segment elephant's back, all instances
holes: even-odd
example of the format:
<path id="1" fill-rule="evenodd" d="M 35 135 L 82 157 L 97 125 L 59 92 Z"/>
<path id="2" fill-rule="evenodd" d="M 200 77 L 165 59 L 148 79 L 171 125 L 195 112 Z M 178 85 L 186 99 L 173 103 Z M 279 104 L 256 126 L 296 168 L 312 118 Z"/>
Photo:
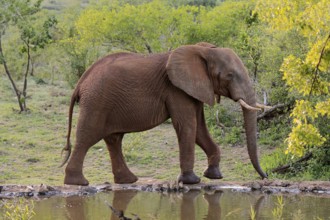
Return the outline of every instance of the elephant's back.
<path id="1" fill-rule="evenodd" d="M 93 111 L 99 111 L 108 115 L 109 124 L 113 125 L 117 131 L 126 130 L 125 126 L 130 127 L 132 123 L 136 125 L 133 129 L 135 131 L 148 129 L 164 121 L 168 116 L 165 106 L 166 99 L 170 82 L 166 74 L 166 66 L 167 56 L 140 56 L 131 56 L 121 57 L 113 62 L 107 64 L 101 63 L 92 69 L 87 79 L 81 84 L 79 89 L 80 97 L 80 104 L 81 110 L 86 109 L 93 108 Z M 148 125 L 142 122 L 147 118 L 151 119 Z"/>
<path id="2" fill-rule="evenodd" d="M 120 52 L 118 53 L 110 54 L 106 56 L 101 58 L 92 64 L 84 73 L 80 78 L 77 84 L 78 85 L 79 85 L 86 81 L 89 77 L 93 78 L 100 74 L 104 73 L 103 69 L 104 70 L 108 68 L 107 67 L 111 66 L 116 60 L 120 60 L 122 58 L 129 57 L 140 56 L 139 54 L 126 52 Z M 94 79 L 89 79 L 92 80 Z"/>

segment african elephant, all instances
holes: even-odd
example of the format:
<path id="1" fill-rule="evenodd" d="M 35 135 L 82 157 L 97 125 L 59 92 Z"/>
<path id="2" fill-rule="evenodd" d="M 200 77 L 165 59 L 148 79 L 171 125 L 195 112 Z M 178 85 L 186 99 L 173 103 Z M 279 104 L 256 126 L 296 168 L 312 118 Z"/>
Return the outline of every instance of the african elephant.
<path id="1" fill-rule="evenodd" d="M 122 151 L 122 140 L 125 133 L 144 131 L 152 128 L 171 118 L 178 139 L 181 172 L 177 180 L 187 184 L 200 183 L 200 178 L 194 174 L 194 151 L 195 143 L 201 147 L 208 157 L 208 166 L 204 173 L 205 177 L 212 179 L 221 179 L 222 175 L 219 169 L 220 155 L 220 149 L 214 142 L 209 133 L 204 119 L 203 104 L 214 105 L 215 97 L 225 96 L 242 104 L 248 151 L 252 164 L 262 178 L 268 177 L 259 166 L 256 143 L 257 125 L 256 111 L 265 106 L 256 103 L 255 93 L 249 78 L 247 71 L 239 57 L 229 48 L 220 48 L 204 42 L 194 45 L 181 46 L 173 51 L 159 54 L 145 55 L 130 53 L 122 53 L 109 55 L 97 61 L 86 71 L 79 81 L 73 93 L 69 110 L 69 119 L 67 143 L 63 149 L 66 153 L 62 166 L 69 160 L 65 170 L 65 176 L 64 183 L 72 185 L 89 185 L 82 172 L 83 162 L 88 149 L 102 139 L 105 141 L 110 155 L 115 183 L 133 183 L 138 179 L 127 167 Z M 71 156 L 71 148 L 70 139 L 73 107 L 76 102 L 79 102 L 80 110 L 76 133 L 76 143 Z"/>

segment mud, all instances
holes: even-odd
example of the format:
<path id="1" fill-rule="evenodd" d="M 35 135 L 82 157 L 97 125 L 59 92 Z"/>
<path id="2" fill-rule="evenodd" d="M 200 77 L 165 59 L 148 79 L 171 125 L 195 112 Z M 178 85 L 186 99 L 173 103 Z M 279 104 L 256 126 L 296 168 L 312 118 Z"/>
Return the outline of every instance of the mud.
<path id="1" fill-rule="evenodd" d="M 242 182 L 221 182 L 203 183 L 192 185 L 185 185 L 172 182 L 139 182 L 135 184 L 113 184 L 107 183 L 89 186 L 72 186 L 68 185 L 58 186 L 49 186 L 44 184 L 36 185 L 0 185 L 0 199 L 12 199 L 17 197 L 38 198 L 45 198 L 55 196 L 61 196 L 66 197 L 76 195 L 88 195 L 100 192 L 122 190 L 130 190 L 154 192 L 169 193 L 181 192 L 182 193 L 190 191 L 200 191 L 211 192 L 220 191 L 223 189 L 231 189 L 232 191 L 245 192 L 257 191 L 268 194 L 290 193 L 294 194 L 301 193 L 305 193 L 323 196 L 330 198 L 330 181 L 308 181 L 296 182 L 276 180 L 262 180 L 264 181 Z"/>

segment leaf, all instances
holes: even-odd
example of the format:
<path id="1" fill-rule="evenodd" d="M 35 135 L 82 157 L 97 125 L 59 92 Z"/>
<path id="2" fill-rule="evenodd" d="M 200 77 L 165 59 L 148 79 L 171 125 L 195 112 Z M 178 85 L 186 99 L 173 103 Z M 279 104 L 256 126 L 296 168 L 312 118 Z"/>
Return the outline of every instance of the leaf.
<path id="1" fill-rule="evenodd" d="M 291 153 L 300 157 L 304 155 L 305 152 L 307 147 L 315 147 L 320 146 L 327 140 L 323 137 L 322 137 L 317 128 L 312 125 L 313 124 L 300 123 L 296 123 L 296 126 L 293 127 L 291 132 L 289 136 L 286 140 L 288 144 L 287 148 L 286 153 Z"/>
<path id="2" fill-rule="evenodd" d="M 315 108 L 317 112 L 323 116 L 328 116 L 326 117 L 330 118 L 330 98 L 328 98 L 328 100 L 321 102 L 317 103 Z"/>

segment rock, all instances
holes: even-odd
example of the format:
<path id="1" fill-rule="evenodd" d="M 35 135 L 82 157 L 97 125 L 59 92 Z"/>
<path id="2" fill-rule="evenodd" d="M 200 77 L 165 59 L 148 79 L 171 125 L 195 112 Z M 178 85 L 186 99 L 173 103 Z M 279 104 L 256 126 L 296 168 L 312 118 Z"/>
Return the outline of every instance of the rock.
<path id="1" fill-rule="evenodd" d="M 112 190 L 112 185 L 109 183 L 105 183 L 101 185 L 97 185 L 96 188 L 98 191 L 112 191 L 113 189 Z"/>
<path id="2" fill-rule="evenodd" d="M 257 182 L 253 182 L 251 185 L 251 190 L 253 191 L 260 190 L 262 188 L 261 184 Z"/>
<path id="3" fill-rule="evenodd" d="M 47 186 L 47 185 L 42 184 L 35 190 L 40 193 L 45 193 L 49 191 L 48 187 Z"/>
<path id="4" fill-rule="evenodd" d="M 82 194 L 84 195 L 93 194 L 97 193 L 98 191 L 95 187 L 91 187 L 89 186 L 87 187 L 82 190 Z"/>
<path id="5" fill-rule="evenodd" d="M 265 186 L 262 188 L 262 192 L 268 194 L 272 194 L 280 191 L 276 188 L 267 186 Z"/>

